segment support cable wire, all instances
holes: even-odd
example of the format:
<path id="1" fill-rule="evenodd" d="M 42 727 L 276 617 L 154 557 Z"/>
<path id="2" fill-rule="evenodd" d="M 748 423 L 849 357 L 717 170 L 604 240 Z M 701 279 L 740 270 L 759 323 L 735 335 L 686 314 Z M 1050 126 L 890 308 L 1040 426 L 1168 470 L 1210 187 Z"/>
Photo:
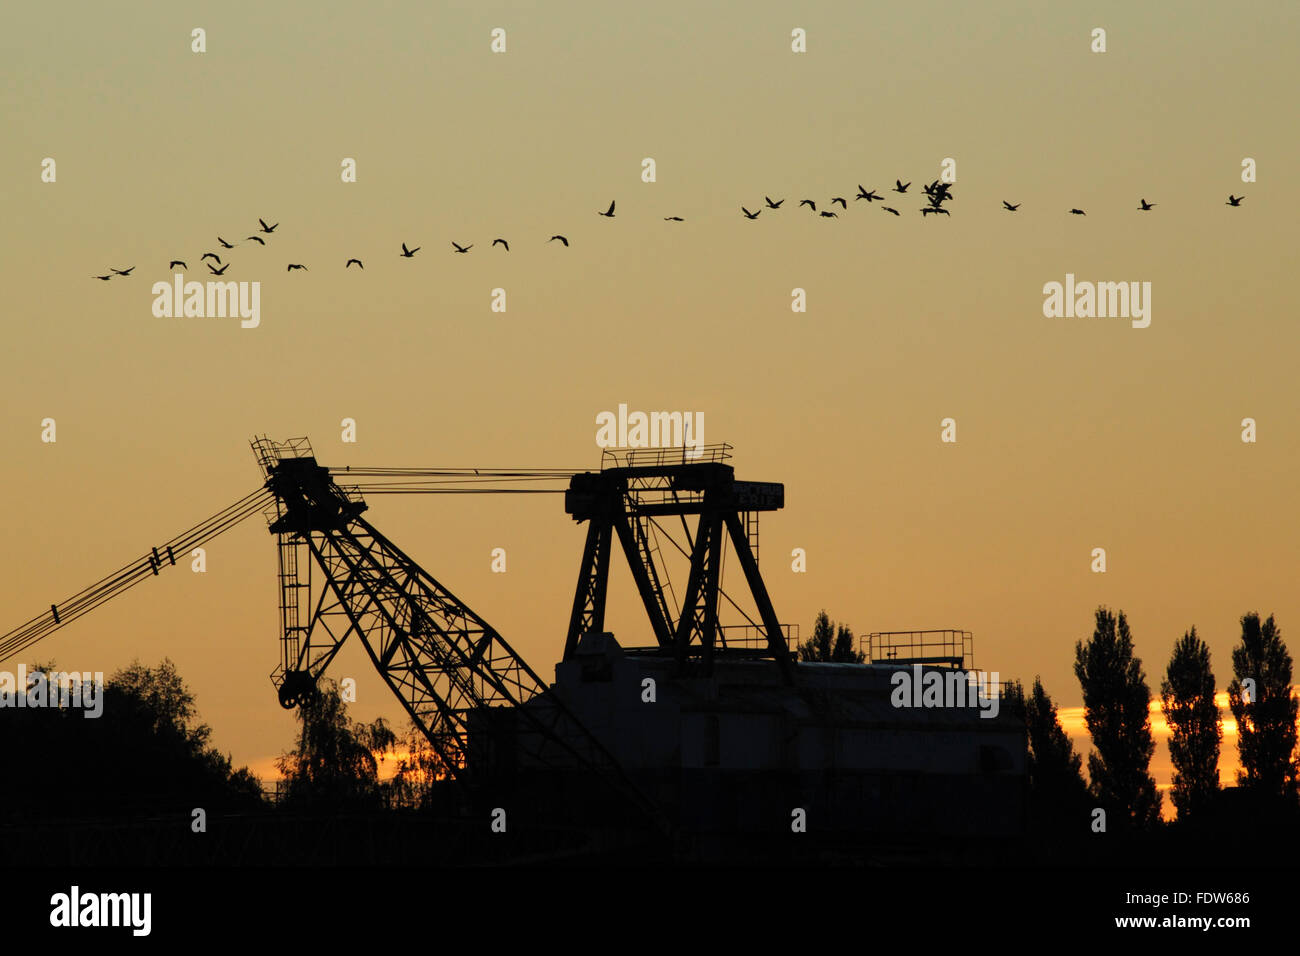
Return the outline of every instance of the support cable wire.
<path id="1" fill-rule="evenodd" d="M 162 567 L 176 563 L 177 555 L 188 556 L 190 551 L 276 503 L 275 494 L 261 487 L 245 497 L 108 576 L 59 603 L 15 629 L 0 636 L 0 661 L 7 660 L 66 624 L 112 599 L 147 578 L 158 574 Z M 399 480 L 362 482 L 356 489 L 365 494 L 564 494 L 565 488 L 483 487 L 504 482 L 538 482 L 569 481 L 580 470 L 553 468 L 411 468 L 348 466 L 328 469 L 332 475 Z"/>
<path id="2" fill-rule="evenodd" d="M 194 549 L 275 503 L 275 496 L 267 488 L 260 488 L 112 574 L 89 586 L 15 629 L 0 636 L 0 661 L 7 660 L 60 628 L 176 562 L 177 555 L 186 556 Z M 420 468 L 345 468 L 330 469 L 331 474 L 365 477 L 408 479 L 402 481 L 361 483 L 356 488 L 366 494 L 563 494 L 564 488 L 480 487 L 499 482 L 569 480 L 577 471 L 568 469 Z M 473 487 L 446 487 L 467 484 Z"/>
<path id="3" fill-rule="evenodd" d="M 51 633 L 149 577 L 157 575 L 162 568 L 177 563 L 177 557 L 187 558 L 191 550 L 209 541 L 252 516 L 259 513 L 273 501 L 274 495 L 266 488 L 260 488 L 156 548 L 112 574 L 91 585 L 17 628 L 0 637 L 0 661 L 6 660 L 47 636 Z"/>
<path id="4" fill-rule="evenodd" d="M 567 469 L 497 468 L 477 468 L 471 467 L 422 469 L 418 468 L 382 468 L 344 466 L 327 468 L 331 476 L 357 477 L 476 477 L 493 479 L 506 478 L 524 478 L 542 480 L 569 480 L 580 471 Z"/>

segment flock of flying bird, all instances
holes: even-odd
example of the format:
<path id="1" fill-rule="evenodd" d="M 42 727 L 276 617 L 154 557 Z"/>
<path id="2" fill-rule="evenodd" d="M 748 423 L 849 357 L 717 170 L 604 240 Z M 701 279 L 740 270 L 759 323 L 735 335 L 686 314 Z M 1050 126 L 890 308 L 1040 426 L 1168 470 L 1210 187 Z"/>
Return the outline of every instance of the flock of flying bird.
<path id="1" fill-rule="evenodd" d="M 953 199 L 951 185 L 935 181 L 922 187 L 928 203 L 920 208 L 921 215 L 951 215 L 943 204 Z M 218 253 L 209 251 L 199 259 L 213 275 L 222 276 L 230 266 Z M 775 200 L 765 195 L 765 203 L 752 212 L 745 206 L 741 207 L 742 215 L 749 220 L 756 220 L 765 209 L 776 210 L 781 208 L 786 199 Z M 259 217 L 260 230 L 244 240 L 266 246 L 265 236 L 273 234 L 280 223 L 270 224 Z M 854 201 L 865 200 L 870 205 L 876 201 L 884 201 L 885 197 L 859 184 Z M 820 218 L 838 218 L 838 213 L 825 208 L 819 211 L 813 199 L 802 199 L 798 205 L 807 207 Z M 92 277 L 107 282 L 116 276 L 128 277 L 136 267 L 132 266 L 125 269 L 110 268 L 109 274 Z M 411 259 L 422 247 L 410 248 L 402 241 L 399 257 Z M 896 180 L 892 192 L 905 195 L 912 184 Z M 464 245 L 451 241 L 455 254 L 467 254 L 475 244 Z M 846 197 L 831 197 L 830 206 L 838 205 L 846 212 L 849 204 Z M 602 217 L 615 218 L 616 201 L 612 201 L 607 209 L 596 213 Z M 1137 211 L 1151 211 L 1157 204 L 1141 198 Z M 345 270 L 355 265 L 364 271 L 364 264 L 358 257 L 345 260 Z M 491 244 L 493 248 L 499 245 L 508 253 L 511 247 L 505 238 L 495 238 Z M 229 250 L 242 243 L 231 243 L 218 235 L 217 240 L 222 250 Z M 1225 205 L 1239 207 L 1245 198 L 1230 194 Z M 304 263 L 288 263 L 286 271 L 310 271 Z M 1002 200 L 1004 211 L 1016 212 L 1022 204 Z M 570 244 L 567 236 L 555 234 L 547 242 L 559 241 L 567 249 Z M 168 266 L 169 270 L 177 267 L 190 268 L 185 260 L 171 259 Z M 897 217 L 902 215 L 895 207 L 882 205 L 880 209 Z M 663 221 L 684 222 L 683 216 L 665 216 Z M 1086 211 L 1071 207 L 1069 214 L 1084 216 Z"/>
<path id="2" fill-rule="evenodd" d="M 954 198 L 951 192 L 951 185 L 935 181 L 922 187 L 928 204 L 919 209 L 922 217 L 933 214 L 951 215 L 942 204 Z M 751 211 L 745 206 L 740 207 L 745 219 L 754 220 L 766 209 L 775 210 L 781 207 L 785 199 L 776 200 L 764 195 L 765 204 Z M 870 206 L 875 201 L 884 201 L 885 197 L 858 184 L 858 191 L 853 201 L 866 200 Z M 838 213 L 824 208 L 819 212 L 813 199 L 804 199 L 799 202 L 800 207 L 807 206 L 821 218 L 838 218 Z M 905 195 L 912 183 L 904 183 L 896 179 L 892 192 Z M 849 204 L 845 197 L 831 197 L 830 205 L 838 205 L 846 211 Z M 1151 211 L 1157 204 L 1141 198 L 1137 211 Z M 1002 207 L 1005 211 L 1016 212 L 1023 203 L 1013 203 L 1003 200 Z M 1230 194 L 1226 205 L 1238 207 L 1244 198 Z M 902 215 L 896 208 L 883 204 L 880 209 L 897 217 Z M 1085 217 L 1086 212 L 1078 208 L 1071 208 L 1068 213 Z M 682 221 L 677 217 L 668 217 L 677 221 Z"/>
<path id="3" fill-rule="evenodd" d="M 222 260 L 219 253 L 208 251 L 201 256 L 200 260 L 214 276 L 223 276 L 231 264 Z M 262 246 L 267 244 L 262 235 L 272 235 L 280 223 L 270 224 L 259 217 L 260 232 L 247 237 L 243 242 L 255 242 Z M 102 281 L 108 281 L 116 276 L 129 277 L 136 267 L 131 266 L 125 269 L 110 268 L 109 274 L 91 276 Z M 410 249 L 403 241 L 399 257 L 411 259 L 420 249 L 420 245 Z M 173 259 L 168 262 L 168 270 L 178 268 L 188 269 L 189 265 L 185 260 Z M 218 235 L 217 242 L 224 251 L 234 248 L 241 242 L 232 243 Z M 358 258 L 353 257 L 346 260 L 344 268 L 350 268 L 353 264 L 364 271 L 364 263 Z M 297 270 L 310 271 L 306 265 L 301 263 L 288 263 L 286 269 L 287 273 Z M 473 247 L 473 243 L 463 246 L 453 241 L 454 253 L 468 253 Z M 557 234 L 550 237 L 549 241 L 559 241 L 566 249 L 570 243 L 566 236 Z M 491 243 L 493 247 L 500 245 L 508 252 L 510 248 L 506 239 L 498 238 Z M 601 215 L 613 218 L 615 205 L 612 201 L 609 209 Z"/>
<path id="4" fill-rule="evenodd" d="M 954 198 L 951 193 L 951 185 L 935 181 L 922 187 L 929 203 L 920 210 L 923 217 L 932 214 L 950 215 L 949 211 L 943 207 L 944 203 Z M 764 195 L 765 205 L 752 212 L 745 206 L 741 207 L 742 214 L 749 220 L 757 219 L 765 208 L 773 210 L 780 209 L 786 199 L 775 200 Z M 858 191 L 853 200 L 865 200 L 870 204 L 876 201 L 884 201 L 885 197 L 858 184 Z M 838 218 L 838 213 L 825 209 L 818 211 L 814 199 L 802 199 L 798 205 L 807 207 L 821 218 Z M 893 192 L 905 195 L 912 184 L 896 180 Z M 831 197 L 830 205 L 840 205 L 841 209 L 847 211 L 849 201 L 843 197 Z M 881 210 L 899 217 L 901 212 L 891 206 L 881 206 Z M 1021 204 L 1012 205 L 1004 201 L 1004 207 L 1013 211 Z"/>

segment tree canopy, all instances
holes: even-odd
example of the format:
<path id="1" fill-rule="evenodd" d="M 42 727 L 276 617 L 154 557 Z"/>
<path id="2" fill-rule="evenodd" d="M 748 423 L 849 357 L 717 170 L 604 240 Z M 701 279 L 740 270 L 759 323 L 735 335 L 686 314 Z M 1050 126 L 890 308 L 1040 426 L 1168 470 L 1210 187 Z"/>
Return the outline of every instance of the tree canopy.
<path id="1" fill-rule="evenodd" d="M 816 618 L 812 637 L 799 645 L 798 652 L 800 661 L 860 663 L 864 662 L 865 654 L 854 649 L 854 635 L 851 629 L 842 623 L 836 626 L 823 608 Z"/>
<path id="2" fill-rule="evenodd" d="M 1241 640 L 1232 653 L 1234 677 L 1228 689 L 1230 708 L 1237 723 L 1240 761 L 1239 784 L 1260 794 L 1294 798 L 1297 791 L 1297 766 L 1294 754 L 1297 737 L 1297 701 L 1292 690 L 1292 660 L 1272 615 L 1261 623 L 1259 614 L 1251 612 L 1241 618 Z M 1253 682 L 1255 694 L 1247 693 L 1248 681 Z"/>
<path id="3" fill-rule="evenodd" d="M 1103 607 L 1096 611 L 1094 635 L 1086 642 L 1076 642 L 1075 672 L 1082 688 L 1086 722 L 1095 750 L 1088 759 L 1091 792 L 1120 827 L 1146 828 L 1159 824 L 1161 797 L 1147 768 L 1155 747 L 1150 725 L 1149 708 L 1151 696 L 1140 659 L 1135 656 L 1133 642 L 1124 612 L 1114 613 Z"/>
<path id="4" fill-rule="evenodd" d="M 1218 768 L 1222 729 L 1218 706 L 1215 702 L 1215 679 L 1211 667 L 1209 646 L 1197 636 L 1194 626 L 1175 645 L 1161 688 L 1162 710 L 1170 731 L 1169 748 L 1173 770 L 1171 797 L 1181 821 L 1191 819 L 1209 807 L 1219 789 Z"/>

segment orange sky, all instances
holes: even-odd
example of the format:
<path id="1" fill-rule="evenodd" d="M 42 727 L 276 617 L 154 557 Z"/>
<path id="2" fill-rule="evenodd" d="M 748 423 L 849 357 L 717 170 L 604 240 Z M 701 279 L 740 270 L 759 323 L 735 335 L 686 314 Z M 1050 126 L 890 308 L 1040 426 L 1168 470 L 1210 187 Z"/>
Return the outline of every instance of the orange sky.
<path id="1" fill-rule="evenodd" d="M 1172 768 L 1168 749 L 1169 731 L 1158 698 L 1152 700 L 1149 706 L 1152 733 L 1157 745 L 1149 767 L 1163 795 L 1162 814 L 1165 819 L 1173 819 L 1177 814 L 1167 792 L 1172 786 Z M 1240 763 L 1237 748 L 1237 725 L 1228 706 L 1227 691 L 1216 694 L 1215 699 L 1220 711 L 1223 732 L 1219 762 L 1219 781 L 1222 786 L 1235 786 Z M 1083 756 L 1083 773 L 1087 779 L 1087 758 L 1091 745 L 1082 706 L 1058 707 L 1058 718 L 1064 730 L 1070 735 L 1076 752 Z"/>
<path id="2" fill-rule="evenodd" d="M 942 1 L 924 6 L 762 2 L 716 11 L 676 0 L 617 10 L 599 2 L 351 5 L 231 1 L 201 12 L 152 0 L 124 9 L 53 3 L 15 7 L 0 38 L 4 198 L 5 346 L 0 361 L 0 440 L 6 453 L 10 548 L 0 555 L 0 630 L 15 626 L 257 487 L 250 437 L 308 435 L 326 464 L 598 467 L 595 416 L 619 406 L 703 412 L 708 440 L 732 442 L 739 477 L 786 483 L 786 510 L 763 517 L 761 565 L 779 617 L 808 631 L 819 608 L 858 631 L 958 627 L 975 632 L 977 667 L 1043 684 L 1067 712 L 1081 702 L 1072 656 L 1100 604 L 1126 611 L 1153 691 L 1176 639 L 1195 624 L 1224 688 L 1244 612 L 1275 613 L 1285 639 L 1300 625 L 1300 516 L 1294 504 L 1300 449 L 1295 221 L 1300 126 L 1283 121 L 1299 72 L 1300 11 L 1288 0 L 1231 5 Z M 266 677 L 277 663 L 275 545 L 264 527 L 251 520 L 210 546 L 206 574 L 174 569 L 57 633 L 29 656 L 85 671 L 174 658 L 223 750 L 261 770 L 292 742 L 294 726 Z M 493 624 L 547 678 L 561 649 L 583 536 L 554 497 L 410 497 L 374 499 L 371 521 Z M 261 282 L 261 324 L 154 317 L 150 289 L 179 257 L 194 269 L 219 235 L 236 242 L 227 279 Z M 1069 274 L 1088 280 L 1152 282 L 1152 323 L 1044 317 L 1042 287 Z M 358 680 L 357 718 L 401 715 L 360 647 L 350 646 L 330 670 Z M 827 221 L 796 205 L 892 184 L 914 181 L 895 218 L 862 201 Z M 608 625 L 625 644 L 651 640 L 628 574 L 615 570 Z M 958 166 L 950 217 L 920 217 L 916 192 L 950 156 Z M 260 216 L 282 224 L 265 248 L 248 241 Z M 494 26 L 508 29 L 508 53 L 488 51 Z M 808 53 L 790 52 L 791 28 L 808 30 Z M 344 156 L 358 160 L 357 183 L 339 181 Z M 1108 29 L 1108 52 L 1089 51 L 1095 26 Z M 207 53 L 190 52 L 193 27 L 207 29 Z M 1240 441 L 1242 418 L 1258 421 L 1258 442 Z M 766 194 L 786 204 L 745 221 Z M 957 420 L 957 443 L 939 442 L 944 418 Z M 1258 182 L 1241 182 L 1242 158 L 1258 162 Z M 495 547 L 507 549 L 508 573 L 490 571 Z M 358 442 L 341 442 L 342 419 L 358 421 Z M 57 443 L 39 440 L 44 418 L 57 419 Z M 1107 572 L 1089 570 L 1094 547 L 1107 549 Z M 808 312 L 791 312 L 792 289 L 807 290 Z M 57 160 L 57 182 L 40 182 L 43 158 Z M 489 310 L 495 288 L 508 290 L 507 312 Z M 657 160 L 657 182 L 641 182 L 643 158 Z M 805 574 L 790 569 L 795 547 L 809 555 Z M 90 278 L 134 264 L 132 278 Z"/>
<path id="3" fill-rule="evenodd" d="M 1151 731 L 1158 746 L 1149 767 L 1163 796 L 1162 813 L 1165 819 L 1174 819 L 1176 811 L 1168 795 L 1172 773 L 1168 747 L 1169 730 L 1158 700 L 1153 700 L 1150 705 Z M 1240 766 L 1237 749 L 1237 725 L 1228 706 L 1227 692 L 1216 693 L 1216 703 L 1220 710 L 1223 734 L 1219 762 L 1219 779 L 1222 786 L 1236 786 L 1236 773 Z M 1087 755 L 1090 749 L 1090 741 L 1082 706 L 1058 707 L 1058 720 L 1073 742 L 1076 752 L 1083 756 L 1083 773 L 1087 779 Z M 409 752 L 402 747 L 390 753 L 380 755 L 380 779 L 389 779 L 395 774 L 399 763 L 409 757 Z M 250 765 L 250 769 L 267 782 L 282 776 L 275 765 L 275 758 L 265 758 Z"/>

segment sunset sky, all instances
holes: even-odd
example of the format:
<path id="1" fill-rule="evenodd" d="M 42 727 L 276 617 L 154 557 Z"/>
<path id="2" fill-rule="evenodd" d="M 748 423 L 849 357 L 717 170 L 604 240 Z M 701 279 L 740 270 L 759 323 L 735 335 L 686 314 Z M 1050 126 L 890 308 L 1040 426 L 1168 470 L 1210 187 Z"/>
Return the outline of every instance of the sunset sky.
<path id="1" fill-rule="evenodd" d="M 308 435 L 325 465 L 599 467 L 595 416 L 619 408 L 703 412 L 707 440 L 732 442 L 738 477 L 786 483 L 786 509 L 762 518 L 761 565 L 779 617 L 809 632 L 819 608 L 857 631 L 959 627 L 975 632 L 976 667 L 1047 686 L 1086 754 L 1072 654 L 1101 604 L 1125 611 L 1154 694 L 1175 642 L 1193 624 L 1210 645 L 1219 690 L 1226 688 L 1242 613 L 1274 614 L 1293 654 L 1300 652 L 1300 519 L 1294 501 L 1300 454 L 1294 159 L 1300 148 L 1294 114 L 1300 10 L 1294 2 L 884 5 L 504 3 L 263 4 L 234 0 L 216 6 L 27 4 L 8 9 L 0 36 L 5 344 L 0 351 L 0 436 L 8 463 L 8 547 L 0 556 L 2 633 L 258 487 L 250 438 Z M 274 538 L 254 519 L 209 546 L 206 574 L 171 568 L 23 655 L 93 672 L 172 657 L 222 749 L 264 774 L 295 732 L 267 677 L 278 660 Z M 493 625 L 548 679 L 561 652 L 584 537 L 555 496 L 377 497 L 369 519 Z M 224 279 L 261 282 L 261 327 L 241 330 L 237 319 L 154 318 L 150 288 L 178 257 L 197 281 L 209 249 L 233 264 Z M 1044 318 L 1043 285 L 1077 279 L 1152 283 L 1152 320 Z M 402 716 L 359 645 L 347 647 L 329 673 L 358 679 L 357 718 Z M 629 575 L 616 569 L 608 625 L 624 645 L 652 642 Z M 956 159 L 951 216 L 921 217 L 919 189 Z M 839 219 L 820 219 L 797 203 L 850 197 Z M 900 218 L 853 198 L 858 183 L 883 193 Z M 261 217 L 280 226 L 264 248 L 248 241 Z M 1159 784 L 1170 780 L 1164 739 L 1151 765 Z M 507 30 L 507 53 L 489 51 L 492 28 Z M 786 204 L 747 222 L 766 194 Z M 1107 53 L 1090 52 L 1093 28 L 1107 29 Z M 344 157 L 357 160 L 357 183 L 339 181 Z M 490 572 L 495 547 L 507 549 L 508 573 Z M 341 419 L 356 419 L 358 442 L 341 442 Z M 1235 762 L 1235 737 L 1224 735 L 1224 776 Z M 939 442 L 945 417 L 957 421 L 957 443 Z M 489 311 L 494 288 L 507 289 L 507 312 Z M 807 30 L 807 53 L 791 52 L 792 29 Z M 57 443 L 41 442 L 42 419 L 57 420 Z M 807 291 L 807 313 L 791 312 L 792 289 Z M 1258 442 L 1242 443 L 1244 417 L 1257 420 Z M 193 28 L 206 29 L 207 52 L 191 53 Z M 792 549 L 806 549 L 807 573 L 791 571 Z M 643 158 L 656 159 L 657 182 L 641 182 Z M 41 182 L 43 158 L 57 161 L 57 182 Z M 1106 548 L 1107 572 L 1090 571 L 1095 547 Z M 1245 157 L 1257 161 L 1258 182 L 1240 180 Z M 135 265 L 130 278 L 90 278 Z"/>

